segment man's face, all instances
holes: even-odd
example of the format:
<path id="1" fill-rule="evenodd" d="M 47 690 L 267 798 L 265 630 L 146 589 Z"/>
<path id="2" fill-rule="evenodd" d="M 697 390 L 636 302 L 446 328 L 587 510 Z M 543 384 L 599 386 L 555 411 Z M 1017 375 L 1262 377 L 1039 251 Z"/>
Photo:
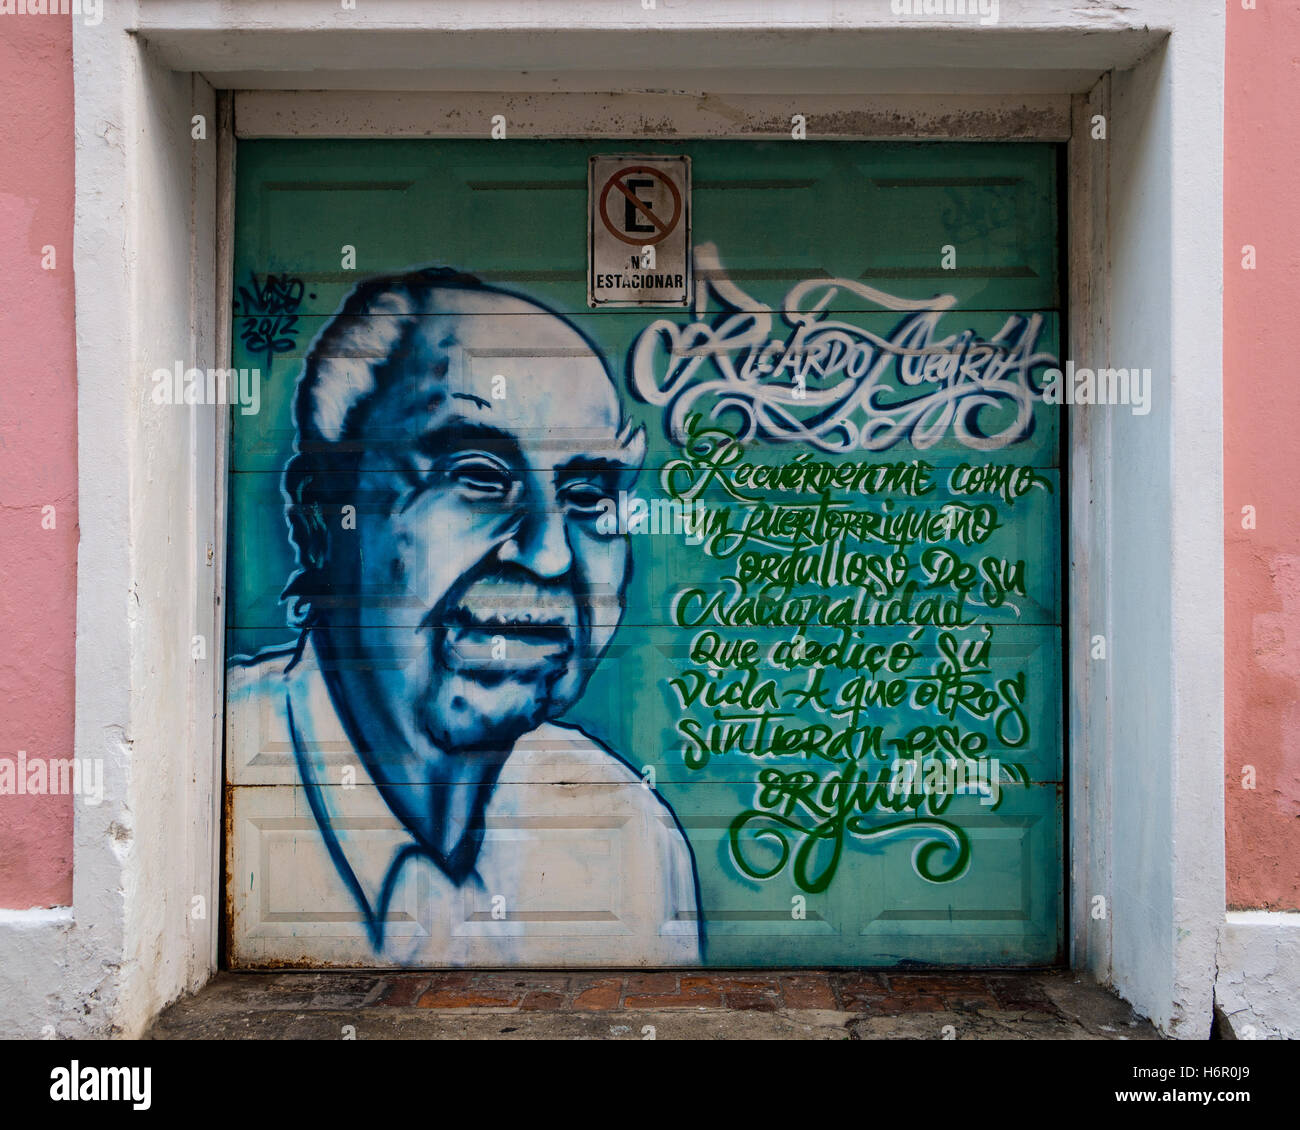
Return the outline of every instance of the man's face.
<path id="1" fill-rule="evenodd" d="M 579 334 L 559 319 L 506 296 L 447 291 L 439 312 L 410 337 L 384 391 L 367 404 L 356 437 L 361 442 L 355 555 L 348 553 L 347 532 L 331 557 L 338 585 L 358 595 L 354 648 L 366 701 L 353 717 L 362 730 L 375 723 L 370 747 L 457 752 L 476 749 L 506 753 L 520 734 L 561 713 L 579 697 L 595 662 L 616 629 L 630 560 L 627 539 L 597 531 L 601 500 L 615 497 L 636 469 L 619 443 L 620 405 L 603 364 Z"/>

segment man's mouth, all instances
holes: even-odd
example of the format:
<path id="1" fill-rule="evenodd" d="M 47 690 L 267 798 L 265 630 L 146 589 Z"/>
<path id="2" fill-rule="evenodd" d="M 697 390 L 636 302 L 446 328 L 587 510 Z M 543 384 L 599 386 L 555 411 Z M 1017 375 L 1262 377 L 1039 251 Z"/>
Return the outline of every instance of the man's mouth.
<path id="1" fill-rule="evenodd" d="M 448 614 L 441 648 L 443 661 L 453 670 L 490 672 L 494 671 L 504 675 L 521 676 L 566 664 L 574 649 L 574 637 L 571 628 L 558 616 L 524 611 L 505 614 L 476 612 L 461 605 Z"/>

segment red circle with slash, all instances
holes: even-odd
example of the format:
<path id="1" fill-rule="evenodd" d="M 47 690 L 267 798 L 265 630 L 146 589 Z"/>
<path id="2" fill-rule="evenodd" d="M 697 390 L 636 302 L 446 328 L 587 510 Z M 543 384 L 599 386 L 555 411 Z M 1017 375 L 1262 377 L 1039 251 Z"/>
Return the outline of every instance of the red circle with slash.
<path id="1" fill-rule="evenodd" d="M 681 193 L 671 179 L 659 170 L 649 166 L 629 166 L 615 172 L 607 181 L 600 195 L 599 206 L 600 217 L 608 231 L 616 238 L 626 243 L 636 246 L 654 245 L 660 242 L 673 232 L 680 219 L 682 211 Z M 671 219 L 665 223 L 622 183 L 622 178 L 634 173 L 645 173 L 664 183 L 667 187 L 673 199 L 673 211 Z M 653 236 L 643 234 L 632 236 L 620 232 L 610 220 L 607 213 L 608 196 L 615 188 L 652 224 L 658 229 L 658 234 Z"/>

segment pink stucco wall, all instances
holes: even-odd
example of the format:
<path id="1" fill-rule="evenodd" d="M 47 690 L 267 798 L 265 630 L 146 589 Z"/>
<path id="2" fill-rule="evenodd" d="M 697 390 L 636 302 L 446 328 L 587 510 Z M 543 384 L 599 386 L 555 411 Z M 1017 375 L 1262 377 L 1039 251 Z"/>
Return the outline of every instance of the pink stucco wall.
<path id="1" fill-rule="evenodd" d="M 21 19 L 5 17 L 0 34 L 0 211 L 0 509 L 0 756 L 17 763 L 17 751 L 25 749 L 28 759 L 73 757 L 74 660 L 77 530 L 76 386 L 72 254 L 73 210 L 73 96 L 70 18 Z M 72 891 L 72 797 L 0 795 L 0 908 L 69 905 Z M 55 270 L 42 269 L 42 247 L 55 247 Z M 41 527 L 45 506 L 54 506 L 54 530 Z"/>
<path id="2" fill-rule="evenodd" d="M 1225 289 L 1224 308 L 1226 719 L 1227 892 L 1229 906 L 1300 910 L 1300 380 L 1295 359 L 1300 323 L 1300 3 L 1262 0 L 1253 11 L 1228 0 L 1225 129 Z M 1242 247 L 1256 248 L 1257 269 L 1242 269 Z M 1255 506 L 1256 529 L 1242 529 L 1242 507 Z M 1245 765 L 1256 767 L 1256 789 L 1242 788 Z"/>

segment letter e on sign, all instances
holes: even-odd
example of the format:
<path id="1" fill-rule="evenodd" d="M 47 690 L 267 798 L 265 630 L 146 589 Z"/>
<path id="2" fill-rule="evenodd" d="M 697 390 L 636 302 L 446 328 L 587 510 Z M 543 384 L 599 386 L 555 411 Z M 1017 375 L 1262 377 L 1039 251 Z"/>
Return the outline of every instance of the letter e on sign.
<path id="1" fill-rule="evenodd" d="M 588 171 L 588 304 L 593 307 L 686 307 L 690 305 L 692 284 L 690 231 L 691 169 L 689 156 L 623 155 L 591 156 Z"/>

